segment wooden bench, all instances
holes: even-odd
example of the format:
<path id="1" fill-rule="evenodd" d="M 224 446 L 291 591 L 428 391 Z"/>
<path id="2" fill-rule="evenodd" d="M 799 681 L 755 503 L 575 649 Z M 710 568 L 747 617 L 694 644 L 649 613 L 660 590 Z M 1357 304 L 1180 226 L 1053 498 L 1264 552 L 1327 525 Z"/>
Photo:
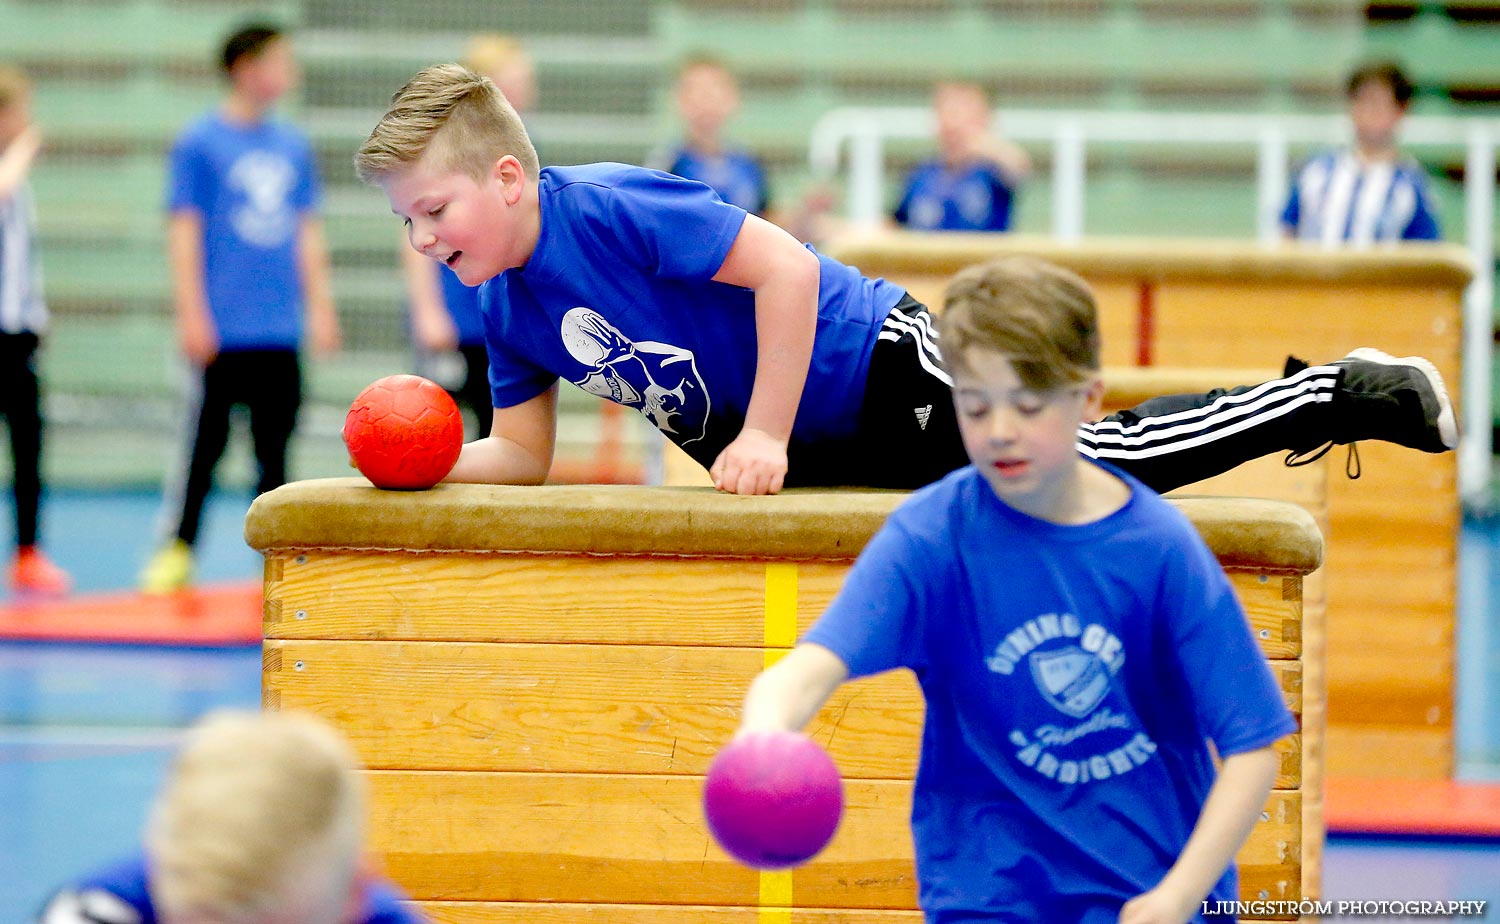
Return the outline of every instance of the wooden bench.
<path id="1" fill-rule="evenodd" d="M 256 499 L 247 517 L 246 540 L 266 556 L 263 696 L 267 709 L 311 709 L 348 733 L 366 765 L 373 805 L 369 840 L 387 870 L 437 921 L 458 924 L 759 921 L 859 924 L 918 919 L 908 822 L 910 793 L 923 710 L 919 689 L 906 673 L 884 675 L 844 686 L 807 729 L 831 751 L 846 779 L 847 814 L 833 843 L 815 861 L 790 873 L 762 874 L 737 865 L 713 844 L 699 810 L 703 771 L 734 730 L 748 682 L 823 611 L 856 554 L 904 495 L 890 492 L 800 492 L 750 499 L 690 488 L 445 486 L 421 493 L 379 492 L 356 478 L 290 484 Z M 1229 571 L 1293 712 L 1307 716 L 1318 694 L 1303 687 L 1301 577 L 1318 566 L 1322 540 L 1309 514 L 1293 505 L 1257 500 L 1200 498 L 1179 501 Z M 1297 735 L 1281 744 L 1282 767 L 1262 820 L 1240 858 L 1244 898 L 1294 899 L 1318 894 L 1318 751 Z"/>

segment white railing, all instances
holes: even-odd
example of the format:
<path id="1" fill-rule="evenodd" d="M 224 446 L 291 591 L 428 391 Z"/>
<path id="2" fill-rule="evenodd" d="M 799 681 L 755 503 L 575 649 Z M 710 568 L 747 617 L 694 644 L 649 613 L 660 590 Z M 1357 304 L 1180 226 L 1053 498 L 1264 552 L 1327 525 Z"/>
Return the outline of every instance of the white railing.
<path id="1" fill-rule="evenodd" d="M 1076 241 L 1085 234 L 1086 152 L 1090 142 L 1254 147 L 1256 151 L 1256 238 L 1267 245 L 1280 239 L 1279 217 L 1288 188 L 1291 145 L 1345 144 L 1350 134 L 1345 116 L 1253 115 L 1181 113 L 998 110 L 997 120 L 1006 137 L 1017 141 L 1048 142 L 1052 148 L 1052 232 L 1059 240 Z M 1475 503 L 1486 502 L 1491 472 L 1491 368 L 1495 258 L 1496 145 L 1500 143 L 1500 119 L 1411 117 L 1402 124 L 1402 146 L 1455 145 L 1466 148 L 1464 238 L 1476 271 L 1464 300 L 1463 390 L 1466 431 L 1459 453 L 1459 492 Z M 935 126 L 930 109 L 915 107 L 845 107 L 826 112 L 813 127 L 809 158 L 814 175 L 830 179 L 847 162 L 846 217 L 853 226 L 869 227 L 882 223 L 885 213 L 885 143 L 890 139 L 932 139 Z"/>

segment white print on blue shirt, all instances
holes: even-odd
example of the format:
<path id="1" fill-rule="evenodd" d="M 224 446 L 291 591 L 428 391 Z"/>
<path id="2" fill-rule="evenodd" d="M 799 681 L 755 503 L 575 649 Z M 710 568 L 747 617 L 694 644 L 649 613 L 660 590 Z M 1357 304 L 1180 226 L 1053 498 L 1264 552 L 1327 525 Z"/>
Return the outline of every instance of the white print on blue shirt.
<path id="1" fill-rule="evenodd" d="M 1083 625 L 1076 615 L 1050 613 L 1031 619 L 1006 636 L 985 663 L 992 672 L 1014 679 L 1019 661 L 1026 659 L 1029 677 L 1044 700 L 1072 720 L 1084 720 L 1075 726 L 1041 725 L 1030 734 L 1014 728 L 1009 735 L 1017 760 L 1044 777 L 1065 784 L 1081 784 L 1122 774 L 1148 762 L 1158 747 L 1144 732 L 1139 732 L 1123 745 L 1065 759 L 1051 752 L 1047 746 L 1066 746 L 1102 730 L 1129 730 L 1131 719 L 1101 706 L 1126 658 L 1120 638 L 1098 624 Z M 1067 642 L 1062 645 L 1041 646 L 1059 640 Z"/>
<path id="2" fill-rule="evenodd" d="M 989 184 L 982 179 L 974 178 L 961 184 L 955 195 L 956 207 L 967 222 L 977 227 L 987 227 L 991 222 L 994 193 Z"/>
<path id="3" fill-rule="evenodd" d="M 569 310 L 562 318 L 560 336 L 571 357 L 589 369 L 573 383 L 589 393 L 638 410 L 663 433 L 678 435 L 677 444 L 682 445 L 703 438 L 712 401 L 698 372 L 694 355 L 687 349 L 654 341 L 633 342 L 593 309 L 581 306 Z"/>
<path id="4" fill-rule="evenodd" d="M 236 159 L 228 174 L 228 186 L 244 193 L 245 201 L 234 209 L 231 221 L 238 235 L 247 243 L 264 248 L 278 247 L 287 242 L 294 230 L 296 214 L 289 201 L 296 178 L 296 170 L 287 159 L 276 153 L 253 150 Z"/>

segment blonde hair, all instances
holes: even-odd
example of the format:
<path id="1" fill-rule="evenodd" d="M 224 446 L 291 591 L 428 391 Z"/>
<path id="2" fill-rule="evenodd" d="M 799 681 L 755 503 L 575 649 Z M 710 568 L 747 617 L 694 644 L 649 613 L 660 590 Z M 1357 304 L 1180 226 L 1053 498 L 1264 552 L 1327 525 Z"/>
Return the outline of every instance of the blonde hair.
<path id="1" fill-rule="evenodd" d="M 17 102 L 28 97 L 31 91 L 31 83 L 24 71 L 17 67 L 10 65 L 0 64 L 0 109 L 8 108 Z"/>
<path id="2" fill-rule="evenodd" d="M 355 171 L 362 181 L 370 183 L 411 167 L 430 150 L 436 150 L 437 169 L 447 172 L 463 172 L 479 181 L 504 155 L 513 155 L 533 180 L 539 172 L 538 156 L 517 113 L 488 78 L 457 64 L 443 64 L 422 69 L 394 94 L 390 106 L 355 156 Z"/>
<path id="3" fill-rule="evenodd" d="M 1040 392 L 1084 381 L 1099 370 L 1100 339 L 1095 301 L 1087 283 L 1073 272 L 1035 257 L 1011 256 L 970 267 L 956 275 L 946 290 L 944 311 L 939 319 L 942 352 L 948 369 L 959 374 L 973 373 L 967 357 L 972 350 L 985 350 L 1007 358 L 1026 387 Z"/>
<path id="4" fill-rule="evenodd" d="M 471 38 L 467 44 L 463 60 L 463 65 L 474 72 L 484 74 L 496 73 L 517 62 L 529 62 L 529 57 L 521 43 L 513 37 L 498 33 L 482 33 Z"/>
<path id="5" fill-rule="evenodd" d="M 266 924 L 273 921 L 337 920 L 354 887 L 364 812 L 364 795 L 354 754 L 342 736 L 321 720 L 307 714 L 224 711 L 212 714 L 197 725 L 175 759 L 164 788 L 153 806 L 146 834 L 151 896 L 162 921 L 198 924 Z"/>
<path id="6" fill-rule="evenodd" d="M 722 58 L 707 52 L 693 52 L 683 57 L 678 63 L 676 72 L 679 77 L 697 69 L 710 69 L 720 72 L 733 82 L 735 77 L 728 65 Z"/>

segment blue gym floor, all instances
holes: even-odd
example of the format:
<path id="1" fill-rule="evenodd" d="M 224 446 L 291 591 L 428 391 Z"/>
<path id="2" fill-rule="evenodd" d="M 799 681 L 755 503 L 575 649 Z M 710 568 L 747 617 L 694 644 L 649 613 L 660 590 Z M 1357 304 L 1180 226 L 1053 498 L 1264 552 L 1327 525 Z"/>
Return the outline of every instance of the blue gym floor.
<path id="1" fill-rule="evenodd" d="M 227 705 L 255 708 L 259 704 L 259 648 L 208 650 L 0 642 L 0 924 L 28 921 L 52 885 L 132 848 L 180 730 L 207 709 Z M 1500 844 L 1445 841 L 1336 838 L 1328 843 L 1324 871 L 1325 897 L 1331 900 L 1488 900 L 1487 918 L 1500 921 Z M 1461 575 L 1459 745 L 1465 777 L 1500 779 L 1500 626 L 1500 522 L 1471 520 L 1464 529 Z M 71 571 L 81 592 L 127 589 L 152 547 L 156 498 L 147 494 L 54 493 L 44 513 L 46 543 L 59 564 Z M 259 557 L 242 544 L 240 522 L 248 503 L 243 497 L 216 495 L 209 509 L 200 546 L 200 578 L 206 582 L 253 580 L 259 576 Z M 1360 922 L 1407 920 L 1364 915 Z"/>

